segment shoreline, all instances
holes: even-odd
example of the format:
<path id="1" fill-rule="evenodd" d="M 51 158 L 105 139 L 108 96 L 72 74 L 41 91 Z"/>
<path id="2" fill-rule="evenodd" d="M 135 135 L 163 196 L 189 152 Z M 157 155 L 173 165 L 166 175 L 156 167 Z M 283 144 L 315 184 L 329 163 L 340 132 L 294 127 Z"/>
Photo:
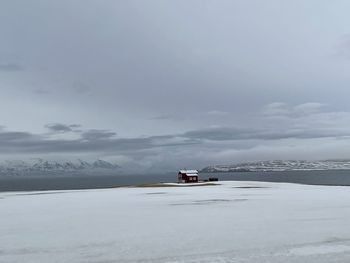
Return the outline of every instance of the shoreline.
<path id="1" fill-rule="evenodd" d="M 59 190 L 71 190 L 94 189 L 137 186 L 148 185 L 152 185 L 160 183 L 172 183 L 176 181 L 176 175 L 172 174 L 147 174 L 140 176 L 106 176 L 97 174 L 84 177 L 78 176 L 52 177 L 48 176 L 36 177 L 0 177 L 0 192 L 40 191 Z M 350 171 L 290 171 L 286 172 L 267 172 L 221 173 L 199 174 L 202 181 L 209 176 L 213 176 L 219 178 L 219 183 L 223 181 L 280 182 L 299 184 L 310 185 L 341 186 L 350 186 Z"/>

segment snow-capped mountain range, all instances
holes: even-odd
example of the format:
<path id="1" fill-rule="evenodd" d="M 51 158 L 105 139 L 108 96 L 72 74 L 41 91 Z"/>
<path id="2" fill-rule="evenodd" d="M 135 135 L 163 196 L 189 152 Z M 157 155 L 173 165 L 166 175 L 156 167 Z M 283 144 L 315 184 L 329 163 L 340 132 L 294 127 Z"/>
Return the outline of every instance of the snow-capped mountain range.
<path id="1" fill-rule="evenodd" d="M 243 163 L 228 165 L 215 165 L 206 167 L 201 170 L 201 172 L 245 172 L 268 171 L 284 171 L 307 170 L 350 170 L 350 160 L 326 160 L 316 161 L 294 160 L 273 160 L 271 161 L 264 161 Z"/>
<path id="2" fill-rule="evenodd" d="M 99 171 L 100 172 L 112 172 L 117 170 L 121 167 L 119 165 L 115 164 L 99 159 L 95 161 L 89 162 L 80 159 L 73 161 L 51 161 L 40 159 L 36 159 L 31 161 L 23 161 L 19 160 L 11 161 L 6 161 L 0 162 L 0 175 L 27 174 L 57 173 L 59 174 L 70 173 L 87 173 Z"/>

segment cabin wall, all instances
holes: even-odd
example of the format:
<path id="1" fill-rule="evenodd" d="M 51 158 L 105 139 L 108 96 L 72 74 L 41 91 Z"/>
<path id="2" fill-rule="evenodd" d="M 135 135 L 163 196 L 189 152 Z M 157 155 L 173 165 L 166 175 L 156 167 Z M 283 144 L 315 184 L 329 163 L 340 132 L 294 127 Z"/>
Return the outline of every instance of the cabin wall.
<path id="1" fill-rule="evenodd" d="M 191 183 L 198 182 L 198 176 L 188 176 L 187 174 L 183 174 L 179 173 L 178 176 L 178 182 L 183 183 Z M 190 179 L 191 177 L 191 181 Z"/>
<path id="2" fill-rule="evenodd" d="M 186 183 L 191 183 L 198 182 L 198 176 L 186 176 L 186 180 L 185 178 Z"/>

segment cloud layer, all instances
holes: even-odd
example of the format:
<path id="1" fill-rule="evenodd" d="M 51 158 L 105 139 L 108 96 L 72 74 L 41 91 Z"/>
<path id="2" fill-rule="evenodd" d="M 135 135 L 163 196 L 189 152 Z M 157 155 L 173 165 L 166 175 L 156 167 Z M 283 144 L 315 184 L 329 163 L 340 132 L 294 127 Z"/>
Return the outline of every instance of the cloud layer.
<path id="1" fill-rule="evenodd" d="M 0 154 L 5 156 L 22 154 L 29 156 L 77 156 L 82 155 L 94 158 L 96 156 L 119 160 L 127 167 L 135 166 L 158 170 L 165 166 L 169 169 L 174 169 L 179 165 L 197 165 L 204 166 L 213 162 L 236 162 L 245 158 L 249 160 L 280 159 L 284 157 L 295 159 L 301 158 L 314 159 L 321 157 L 331 158 L 335 156 L 339 157 L 338 153 L 321 148 L 319 143 L 330 146 L 332 141 L 337 146 L 341 141 L 345 145 L 350 144 L 350 112 L 331 112 L 326 110 L 325 105 L 314 103 L 307 103 L 296 105 L 289 105 L 285 103 L 272 103 L 263 107 L 260 113 L 256 113 L 256 120 L 260 121 L 260 125 L 222 126 L 209 127 L 177 133 L 155 136 L 121 137 L 115 132 L 110 130 L 86 129 L 77 124 L 50 123 L 45 126 L 51 133 L 37 133 L 0 130 Z M 314 154 L 309 156 L 304 153 L 315 151 Z M 339 153 L 345 153 L 344 149 L 339 149 Z M 304 149 L 300 153 L 296 149 Z"/>

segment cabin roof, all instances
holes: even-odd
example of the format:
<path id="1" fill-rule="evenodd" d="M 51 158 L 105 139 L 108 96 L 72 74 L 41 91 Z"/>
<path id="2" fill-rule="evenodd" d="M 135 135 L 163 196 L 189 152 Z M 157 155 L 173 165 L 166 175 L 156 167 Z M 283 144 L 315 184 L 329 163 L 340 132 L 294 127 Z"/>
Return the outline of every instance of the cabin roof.
<path id="1" fill-rule="evenodd" d="M 196 170 L 180 170 L 179 173 L 184 174 L 186 174 L 192 176 L 198 176 L 198 171 Z"/>

